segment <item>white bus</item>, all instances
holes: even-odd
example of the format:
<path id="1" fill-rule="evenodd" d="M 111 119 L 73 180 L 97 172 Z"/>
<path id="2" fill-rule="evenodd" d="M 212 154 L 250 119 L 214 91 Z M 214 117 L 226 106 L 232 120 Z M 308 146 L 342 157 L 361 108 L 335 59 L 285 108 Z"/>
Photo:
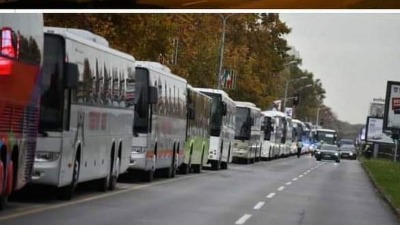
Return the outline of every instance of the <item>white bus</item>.
<path id="1" fill-rule="evenodd" d="M 302 148 L 301 153 L 305 153 L 306 148 L 303 147 L 305 147 L 303 143 L 304 142 L 306 141 L 306 134 L 305 130 L 307 129 L 306 125 L 301 121 L 297 119 L 292 119 L 293 127 L 292 132 L 292 136 L 293 140 L 292 147 L 295 152 L 297 152 L 297 144 L 298 142 L 302 143 Z"/>
<path id="2" fill-rule="evenodd" d="M 233 144 L 235 132 L 235 115 L 236 107 L 234 101 L 229 97 L 227 93 L 222 90 L 215 89 L 199 88 L 194 88 L 197 90 L 211 97 L 212 99 L 211 132 L 209 153 L 208 156 L 208 163 L 211 164 L 211 169 L 215 170 L 224 169 L 228 169 L 228 164 L 231 160 L 232 156 L 231 151 Z"/>
<path id="3" fill-rule="evenodd" d="M 45 27 L 44 58 L 42 77 L 41 109 L 33 178 L 33 183 L 49 185 L 60 188 L 60 194 L 63 199 L 71 199 L 75 188 L 81 182 L 99 180 L 99 188 L 104 191 L 115 188 L 118 176 L 128 168 L 131 146 L 133 115 L 133 93 L 135 61 L 133 57 L 108 47 L 105 40 L 87 31 L 65 28 Z"/>
<path id="4" fill-rule="evenodd" d="M 264 140 L 262 145 L 261 156 L 262 160 L 269 160 L 281 157 L 284 152 L 283 150 L 285 141 L 284 137 L 285 137 L 284 129 L 286 116 L 283 112 L 277 111 L 262 111 L 263 118 L 263 122 Z"/>
<path id="5" fill-rule="evenodd" d="M 144 173 L 144 180 L 150 182 L 153 180 L 154 172 L 160 169 L 165 177 L 174 177 L 177 169 L 183 162 L 187 120 L 187 80 L 173 74 L 168 67 L 156 62 L 138 61 L 136 67 L 135 108 L 134 132 L 132 140 L 132 150 L 130 158 L 130 170 Z"/>
<path id="6" fill-rule="evenodd" d="M 317 142 L 317 146 L 318 145 L 322 142 L 324 144 L 338 145 L 337 138 L 337 133 L 335 130 L 329 129 L 317 128 L 314 137 Z"/>
<path id="7" fill-rule="evenodd" d="M 292 147 L 293 145 L 293 127 L 292 118 L 288 116 L 286 116 L 284 122 L 284 142 L 285 142 L 283 150 L 283 157 L 287 157 L 296 154 L 296 150 Z"/>
<path id="8" fill-rule="evenodd" d="M 255 104 L 248 102 L 235 101 L 236 109 L 235 133 L 235 137 L 233 149 L 232 160 L 234 162 L 241 160 L 245 160 L 246 163 L 253 163 L 259 161 L 261 152 L 261 109 L 257 108 Z"/>

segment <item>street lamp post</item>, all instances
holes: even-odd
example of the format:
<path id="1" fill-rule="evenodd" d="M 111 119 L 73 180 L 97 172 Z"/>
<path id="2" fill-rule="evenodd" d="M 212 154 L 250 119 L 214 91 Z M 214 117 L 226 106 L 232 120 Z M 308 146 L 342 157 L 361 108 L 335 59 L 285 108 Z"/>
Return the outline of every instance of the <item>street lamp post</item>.
<path id="1" fill-rule="evenodd" d="M 284 105 L 283 109 L 286 110 L 287 99 L 287 95 L 289 84 L 291 81 L 295 81 L 307 79 L 308 77 L 306 76 L 304 76 L 299 78 L 293 79 L 288 79 L 286 82 L 285 92 L 284 101 Z"/>
<path id="2" fill-rule="evenodd" d="M 221 18 L 223 23 L 222 30 L 221 45 L 220 49 L 220 53 L 219 70 L 217 76 L 217 81 L 218 85 L 217 86 L 219 90 L 220 88 L 220 78 L 222 74 L 223 64 L 224 50 L 225 38 L 225 34 L 226 22 L 228 18 L 235 14 L 229 14 L 225 16 L 226 15 L 219 14 L 219 15 Z"/>

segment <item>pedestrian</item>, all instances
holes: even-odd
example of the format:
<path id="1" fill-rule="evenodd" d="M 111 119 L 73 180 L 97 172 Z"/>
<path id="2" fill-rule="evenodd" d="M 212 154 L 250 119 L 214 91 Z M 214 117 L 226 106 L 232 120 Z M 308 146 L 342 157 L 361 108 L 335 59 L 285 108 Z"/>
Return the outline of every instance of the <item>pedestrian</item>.
<path id="1" fill-rule="evenodd" d="M 300 158 L 302 147 L 303 147 L 302 142 L 299 138 L 297 141 L 297 157 Z"/>

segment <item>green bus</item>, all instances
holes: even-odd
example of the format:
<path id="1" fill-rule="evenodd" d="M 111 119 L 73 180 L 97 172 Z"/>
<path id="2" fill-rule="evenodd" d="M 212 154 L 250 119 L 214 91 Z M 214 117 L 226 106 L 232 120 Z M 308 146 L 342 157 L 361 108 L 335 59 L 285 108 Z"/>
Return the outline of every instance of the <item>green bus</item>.
<path id="1" fill-rule="evenodd" d="M 200 173 L 202 169 L 203 165 L 207 165 L 208 156 L 209 152 L 210 130 L 211 109 L 212 103 L 212 99 L 206 95 L 196 90 L 188 84 L 187 93 L 187 123 L 186 130 L 185 153 L 184 161 L 181 166 L 180 170 L 182 174 L 186 174 L 190 172 Z"/>

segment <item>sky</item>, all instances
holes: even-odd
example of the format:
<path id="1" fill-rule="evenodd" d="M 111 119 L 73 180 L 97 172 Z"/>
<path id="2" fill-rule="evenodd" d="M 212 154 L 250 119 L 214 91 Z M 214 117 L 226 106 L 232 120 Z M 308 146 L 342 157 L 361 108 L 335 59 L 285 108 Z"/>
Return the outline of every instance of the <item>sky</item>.
<path id="1" fill-rule="evenodd" d="M 360 123 L 365 124 L 370 102 L 375 98 L 385 98 L 387 80 L 400 81 L 400 13 L 395 14 L 387 13 L 383 14 L 369 13 L 281 13 L 280 17 L 293 31 L 286 37 L 289 45 L 293 46 L 299 51 L 302 62 L 301 68 L 313 73 L 315 78 L 319 78 L 327 93 L 324 103 L 332 109 L 339 119 L 353 124 Z"/>

